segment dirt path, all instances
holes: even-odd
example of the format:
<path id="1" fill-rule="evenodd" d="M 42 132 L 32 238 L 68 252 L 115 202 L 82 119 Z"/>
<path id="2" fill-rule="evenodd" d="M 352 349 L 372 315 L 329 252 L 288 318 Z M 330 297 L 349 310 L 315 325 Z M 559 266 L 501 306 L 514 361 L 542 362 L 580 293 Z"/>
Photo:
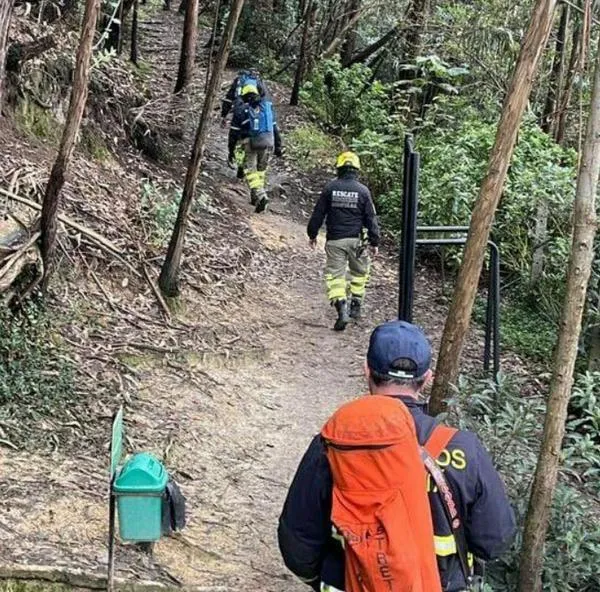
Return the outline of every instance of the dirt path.
<path id="1" fill-rule="evenodd" d="M 376 323 L 394 317 L 397 297 L 395 259 L 382 257 L 375 265 L 364 319 L 341 334 L 331 331 L 334 315 L 325 299 L 322 282 L 323 250 L 314 253 L 307 249 L 304 224 L 299 222 L 299 211 L 315 190 L 280 164 L 275 164 L 276 178 L 288 187 L 288 198 L 275 200 L 267 215 L 253 215 L 244 188 L 225 167 L 225 132 L 214 125 L 207 152 L 207 172 L 212 184 L 208 188 L 218 200 L 218 212 L 203 212 L 192 221 L 202 227 L 203 243 L 188 244 L 180 318 L 190 326 L 200 318 L 232 352 L 231 357 L 181 349 L 182 355 L 164 356 L 146 352 L 127 359 L 128 371 L 115 377 L 125 409 L 128 450 L 149 450 L 162 458 L 183 488 L 189 504 L 189 525 L 181 535 L 159 541 L 151 558 L 132 546 L 119 544 L 117 568 L 119 577 L 205 587 L 209 590 L 259 590 L 263 592 L 289 592 L 305 590 L 282 566 L 276 543 L 277 520 L 289 482 L 307 444 L 336 406 L 363 391 L 362 366 L 369 332 Z M 78 569 L 102 575 L 106 559 L 106 451 L 96 447 L 93 455 L 84 441 L 80 447 L 56 448 L 53 454 L 43 456 L 0 447 L 0 553 L 4 563 Z M 166 97 L 171 88 L 179 36 L 172 33 L 182 17 L 172 13 L 156 18 L 146 36 L 142 33 L 142 54 L 154 64 L 150 80 Z M 422 269 L 418 280 L 416 316 L 435 340 L 439 335 L 445 310 L 435 302 L 437 287 Z M 194 118 L 189 118 L 173 168 L 179 176 L 193 132 Z M 480 334 L 476 331 L 466 355 L 475 361 L 481 348 Z M 144 337 L 162 344 L 159 323 L 157 331 Z M 209 260 L 207 243 L 219 253 L 215 263 Z M 105 431 L 111 406 L 100 416 Z M 195 88 L 190 101 L 200 104 L 200 92 Z M 204 265 L 206 278 L 199 279 L 193 274 Z M 124 171 L 117 167 L 107 178 L 118 178 Z M 149 43 L 161 43 L 154 52 Z"/>

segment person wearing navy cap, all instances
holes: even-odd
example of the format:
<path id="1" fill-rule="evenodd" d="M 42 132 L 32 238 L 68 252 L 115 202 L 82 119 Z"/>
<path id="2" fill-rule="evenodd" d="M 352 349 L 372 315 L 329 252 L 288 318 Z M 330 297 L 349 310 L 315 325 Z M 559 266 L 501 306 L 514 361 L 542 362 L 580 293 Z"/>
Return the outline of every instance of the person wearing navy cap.
<path id="1" fill-rule="evenodd" d="M 515 517 L 506 494 L 504 485 L 487 452 L 475 434 L 465 431 L 444 429 L 453 434 L 439 456 L 432 463 L 441 468 L 460 520 L 453 524 L 448 515 L 448 507 L 439 492 L 437 479 L 428 479 L 427 487 L 433 524 L 435 549 L 442 587 L 445 592 L 464 592 L 481 589 L 481 579 L 473 572 L 480 573 L 483 562 L 497 558 L 508 548 L 515 534 Z M 278 537 L 281 554 L 287 567 L 316 592 L 339 592 L 344 590 L 344 553 L 338 537 L 332 537 L 331 511 L 333 481 L 322 436 L 318 435 L 312 441 L 300 464 L 289 490 L 279 521 Z M 365 372 L 370 394 L 392 397 L 407 407 L 414 420 L 418 442 L 423 447 L 438 429 L 435 419 L 427 414 L 424 390 L 432 379 L 430 343 L 420 328 L 404 321 L 393 321 L 378 326 L 371 334 L 365 367 Z M 414 487 L 424 487 L 423 482 L 417 482 Z"/>

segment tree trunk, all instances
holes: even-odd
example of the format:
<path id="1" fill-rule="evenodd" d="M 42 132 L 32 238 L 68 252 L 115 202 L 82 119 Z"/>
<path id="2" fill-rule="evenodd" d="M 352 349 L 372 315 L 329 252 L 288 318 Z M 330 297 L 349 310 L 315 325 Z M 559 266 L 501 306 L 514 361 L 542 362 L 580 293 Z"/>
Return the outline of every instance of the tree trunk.
<path id="1" fill-rule="evenodd" d="M 574 24 L 573 29 L 571 50 L 564 88 L 560 96 L 560 101 L 554 136 L 556 142 L 562 145 L 564 141 L 569 107 L 572 93 L 573 85 L 577 71 L 577 65 L 583 46 L 582 29 L 581 25 Z"/>
<path id="2" fill-rule="evenodd" d="M 3 93 L 5 69 L 7 54 L 8 35 L 14 3 L 14 0 L 0 0 L 0 117 L 2 117 Z"/>
<path id="3" fill-rule="evenodd" d="M 350 63 L 355 52 L 358 38 L 358 22 L 355 22 L 353 26 L 351 26 L 346 34 L 346 37 L 343 44 L 341 54 L 341 62 L 344 67 L 347 67 Z M 349 11 L 348 15 L 350 19 L 360 10 L 361 0 L 350 0 L 349 7 Z"/>
<path id="4" fill-rule="evenodd" d="M 554 57 L 548 87 L 548 91 L 541 123 L 541 127 L 545 132 L 550 134 L 555 127 L 556 113 L 562 89 L 566 54 L 565 49 L 565 43 L 570 17 L 570 4 L 564 4 L 562 9 L 560 21 L 556 39 L 556 43 Z"/>
<path id="5" fill-rule="evenodd" d="M 600 322 L 596 316 L 593 326 L 590 331 L 590 334 L 588 348 L 588 372 L 600 372 Z M 598 297 L 595 310 L 600 311 L 600 297 Z"/>
<path id="6" fill-rule="evenodd" d="M 414 63 L 421 51 L 423 34 L 426 29 L 426 25 L 430 10 L 430 0 L 411 0 L 405 15 L 405 22 L 402 46 L 401 57 L 404 63 Z"/>
<path id="7" fill-rule="evenodd" d="M 358 63 L 363 63 L 365 62 L 380 49 L 397 37 L 401 29 L 401 24 L 399 23 L 391 29 L 380 38 L 362 50 L 355 54 L 347 65 L 348 66 Z"/>
<path id="8" fill-rule="evenodd" d="M 57 158 L 53 166 L 43 199 L 41 219 L 41 249 L 44 266 L 44 286 L 46 286 L 53 270 L 52 259 L 56 241 L 57 223 L 57 215 L 60 192 L 64 183 L 64 179 L 80 126 L 87 98 L 92 48 L 98 15 L 100 10 L 101 0 L 86 0 L 81 36 L 77 53 L 74 76 L 66 122 L 58 152 Z"/>
<path id="9" fill-rule="evenodd" d="M 570 15 L 570 4 L 563 4 L 560 21 L 556 39 L 556 45 L 548 87 L 548 91 L 541 123 L 541 127 L 546 133 L 550 134 L 556 129 L 557 109 L 563 84 L 566 51 L 565 44 Z M 548 198 L 543 198 L 538 204 L 535 218 L 534 245 L 530 277 L 530 289 L 535 288 L 541 278 L 543 273 L 545 254 L 545 243 L 547 235 L 547 226 L 549 211 Z"/>
<path id="10" fill-rule="evenodd" d="M 188 0 L 186 8 L 179 65 L 177 81 L 175 86 L 174 93 L 178 93 L 189 84 L 193 76 L 196 51 L 198 24 L 197 25 L 199 0 Z"/>
<path id="11" fill-rule="evenodd" d="M 545 253 L 545 249 L 544 245 L 547 235 L 547 225 L 549 213 L 549 203 L 547 198 L 543 196 L 538 205 L 536 211 L 531 271 L 530 276 L 530 289 L 533 289 L 541 279 L 543 273 Z"/>
<path id="12" fill-rule="evenodd" d="M 579 171 L 573 218 L 574 229 L 567 278 L 567 286 L 563 304 L 560 329 L 554 364 L 540 453 L 536 470 L 524 529 L 519 578 L 519 592 L 541 592 L 542 586 L 541 578 L 544 558 L 544 544 L 556 482 L 565 427 L 586 297 L 586 292 L 594 257 L 594 240 L 596 232 L 595 198 L 600 170 L 600 50 L 597 54 L 590 113 Z"/>
<path id="13" fill-rule="evenodd" d="M 210 39 L 210 49 L 207 63 L 205 79 L 205 83 L 204 92 L 208 89 L 211 73 L 217 35 L 218 24 L 220 19 L 220 14 L 221 0 L 217 0 L 217 3 L 215 9 L 215 13 L 213 22 L 213 26 Z"/>
<path id="14" fill-rule="evenodd" d="M 297 106 L 299 101 L 299 93 L 303 81 L 307 60 L 309 32 L 314 3 L 314 0 L 308 0 L 305 17 L 305 21 L 303 31 L 299 56 L 290 101 L 290 105 Z"/>
<path id="15" fill-rule="evenodd" d="M 130 59 L 137 67 L 138 64 L 139 55 L 138 46 L 138 8 L 139 0 L 134 0 L 132 22 L 131 38 Z"/>
<path id="16" fill-rule="evenodd" d="M 556 0 L 537 0 L 523 41 L 510 85 L 505 99 L 494 145 L 491 152 L 487 173 L 484 179 L 473 211 L 462 264 L 459 272 L 454 295 L 445 325 L 441 343 L 431 401 L 431 410 L 437 414 L 445 408 L 444 400 L 451 384 L 455 384 L 458 374 L 461 353 L 467 333 L 490 232 L 513 152 L 521 119 L 529 96 L 540 56 L 547 42 L 551 28 Z"/>
<path id="17" fill-rule="evenodd" d="M 178 278 L 189 212 L 193 201 L 207 134 L 210 117 L 215 99 L 220 86 L 222 75 L 226 65 L 242 8 L 245 0 L 232 0 L 230 12 L 225 29 L 224 36 L 205 97 L 202 111 L 189 163 L 177 217 L 166 256 L 159 279 L 159 285 L 164 294 L 168 296 L 174 296 L 178 294 Z"/>
<path id="18" fill-rule="evenodd" d="M 124 22 L 133 4 L 133 0 L 121 0 L 118 7 L 116 19 L 109 23 L 109 16 L 105 16 L 105 21 L 102 26 L 103 30 L 109 27 L 109 32 L 106 39 L 105 48 L 109 50 L 114 49 L 117 53 L 121 53 L 122 39 L 122 35 Z"/>
<path id="19" fill-rule="evenodd" d="M 329 45 L 321 55 L 321 59 L 327 59 L 333 56 L 336 52 L 344 39 L 347 32 L 349 30 L 356 25 L 362 14 L 362 7 L 348 20 L 346 24 L 333 39 Z"/>

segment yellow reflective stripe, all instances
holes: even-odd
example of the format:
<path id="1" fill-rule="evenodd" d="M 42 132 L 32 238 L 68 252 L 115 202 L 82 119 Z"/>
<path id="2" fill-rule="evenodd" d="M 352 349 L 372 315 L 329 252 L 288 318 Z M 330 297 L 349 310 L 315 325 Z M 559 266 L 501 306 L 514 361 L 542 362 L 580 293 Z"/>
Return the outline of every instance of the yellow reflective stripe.
<path id="1" fill-rule="evenodd" d="M 472 568 L 474 565 L 474 557 L 472 553 L 468 552 L 467 555 L 468 566 Z"/>
<path id="2" fill-rule="evenodd" d="M 324 583 L 325 582 L 321 582 L 321 586 L 320 588 L 321 592 L 344 592 L 344 591 Z"/>
<path id="3" fill-rule="evenodd" d="M 440 536 L 434 535 L 434 543 L 435 551 L 436 555 L 441 556 L 447 556 L 452 555 L 457 553 L 456 541 L 453 535 L 444 536 Z"/>
<path id="4" fill-rule="evenodd" d="M 346 281 L 344 277 L 337 277 L 330 275 L 326 275 L 326 281 L 327 293 L 329 300 L 346 299 Z"/>
<path id="5" fill-rule="evenodd" d="M 341 543 L 342 548 L 345 548 L 345 540 L 343 536 L 338 532 L 335 526 L 332 526 L 332 538 L 336 540 Z"/>
<path id="6" fill-rule="evenodd" d="M 254 171 L 252 172 L 246 172 L 245 176 L 248 183 L 250 189 L 260 189 L 264 187 L 264 175 L 258 172 Z"/>
<path id="7" fill-rule="evenodd" d="M 356 296 L 364 296 L 366 292 L 366 286 L 368 282 L 369 278 L 369 274 L 365 274 L 364 276 L 351 276 L 350 289 L 352 294 Z"/>

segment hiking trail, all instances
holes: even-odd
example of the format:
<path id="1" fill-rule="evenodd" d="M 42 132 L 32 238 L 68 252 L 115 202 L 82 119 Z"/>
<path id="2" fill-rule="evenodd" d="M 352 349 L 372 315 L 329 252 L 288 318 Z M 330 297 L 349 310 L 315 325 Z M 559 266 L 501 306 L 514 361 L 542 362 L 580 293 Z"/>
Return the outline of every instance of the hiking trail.
<path id="1" fill-rule="evenodd" d="M 322 276 L 324 257 L 322 235 L 316 253 L 309 250 L 305 231 L 306 215 L 327 176 L 322 171 L 310 176 L 295 172 L 289 163 L 272 160 L 269 178 L 283 188 L 264 215 L 254 215 L 245 187 L 226 166 L 226 133 L 214 116 L 199 191 L 212 197 L 208 207 L 194 213 L 184 255 L 181 308 L 166 328 L 148 285 L 143 286 L 148 307 L 139 299 L 133 282 L 128 286 L 118 271 L 96 268 L 96 277 L 107 289 L 113 305 L 104 301 L 87 269 L 76 266 L 85 279 L 69 290 L 88 303 L 69 338 L 80 348 L 92 347 L 104 366 L 88 371 L 93 377 L 107 371 L 125 407 L 127 451 L 148 450 L 164 460 L 187 496 L 189 523 L 182 533 L 158 542 L 151 557 L 131 545 L 117 544 L 117 578 L 194 586 L 207 590 L 259 590 L 263 592 L 300 592 L 307 589 L 283 567 L 276 542 L 277 520 L 290 481 L 307 444 L 337 406 L 365 391 L 362 369 L 370 331 L 376 324 L 395 317 L 397 304 L 397 264 L 393 253 L 384 252 L 374 263 L 363 318 L 342 333 L 331 331 L 335 314 L 326 301 Z M 90 436 L 40 453 L 8 446 L 0 448 L 0 551 L 7 566 L 46 566 L 49 572 L 74 569 L 104 577 L 107 551 L 107 464 L 108 418 L 117 405 L 101 400 L 102 410 L 84 426 Z M 132 156 L 101 170 L 90 166 L 86 178 L 101 178 L 110 191 L 102 197 L 110 212 L 106 233 L 119 236 L 117 221 L 131 219 L 137 196 L 130 193 L 142 174 L 181 182 L 197 119 L 188 116 L 173 164 L 165 170 Z M 153 66 L 149 77 L 154 96 L 168 100 L 178 55 L 181 16 L 173 11 L 141 24 L 141 55 Z M 439 289 L 436 275 L 421 267 L 416 278 L 415 322 L 421 324 L 437 346 L 446 310 L 438 301 Z M 298 113 L 285 107 L 285 90 L 275 86 L 274 94 L 285 142 L 286 127 Z M 482 332 L 474 328 L 465 358 L 471 366 L 478 366 L 482 349 Z M 189 93 L 190 113 L 198 114 L 205 70 L 198 67 L 196 86 Z M 22 157 L 50 162 L 48 152 L 36 147 Z M 81 192 L 74 183 L 65 198 L 67 209 L 72 207 Z M 138 319 L 123 321 L 122 308 L 134 311 Z M 206 348 L 190 345 L 194 339 L 207 341 Z M 152 275 L 157 277 L 159 263 L 153 262 Z M 89 331 L 90 317 L 97 321 Z"/>

